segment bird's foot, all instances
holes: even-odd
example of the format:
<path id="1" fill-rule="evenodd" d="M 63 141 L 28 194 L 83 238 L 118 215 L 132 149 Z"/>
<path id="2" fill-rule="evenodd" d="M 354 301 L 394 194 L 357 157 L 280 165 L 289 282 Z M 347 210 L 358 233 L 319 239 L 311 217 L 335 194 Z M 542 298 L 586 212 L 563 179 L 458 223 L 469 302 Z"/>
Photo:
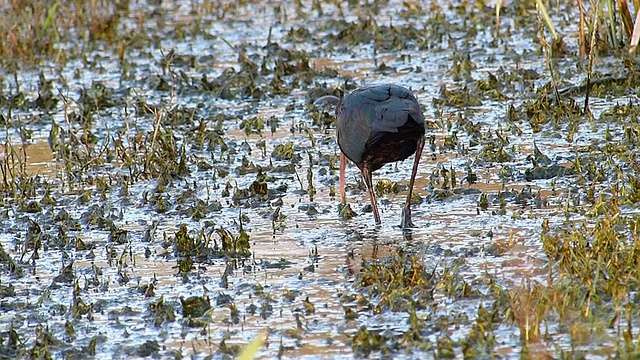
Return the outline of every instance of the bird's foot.
<path id="1" fill-rule="evenodd" d="M 404 207 L 402 213 L 402 217 L 400 226 L 402 229 L 406 229 L 415 227 L 411 219 L 411 212 L 410 208 Z"/>

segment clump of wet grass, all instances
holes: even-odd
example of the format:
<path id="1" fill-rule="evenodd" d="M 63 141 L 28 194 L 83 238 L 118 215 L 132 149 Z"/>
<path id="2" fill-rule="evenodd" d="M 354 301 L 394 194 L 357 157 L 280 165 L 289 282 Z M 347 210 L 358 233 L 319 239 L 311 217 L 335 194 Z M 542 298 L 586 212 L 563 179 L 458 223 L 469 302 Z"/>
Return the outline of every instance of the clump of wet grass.
<path id="1" fill-rule="evenodd" d="M 373 44 L 377 50 L 401 50 L 412 45 L 421 48 L 425 48 L 429 46 L 428 39 L 424 37 L 420 31 L 412 24 L 406 24 L 399 26 L 390 26 L 379 24 L 373 15 L 363 15 L 355 22 L 348 22 L 344 20 L 333 20 L 326 23 L 326 29 L 333 32 L 325 37 L 324 42 L 327 43 L 339 44 L 343 46 L 353 46 L 359 44 Z"/>
<path id="2" fill-rule="evenodd" d="M 205 324 L 198 321 L 194 321 L 194 319 L 202 317 L 211 307 L 209 296 L 193 296 L 185 299 L 181 296 L 180 301 L 182 305 L 182 311 L 183 317 L 189 318 L 190 322 L 190 326 L 194 326 L 199 327 Z"/>
<path id="3" fill-rule="evenodd" d="M 482 101 L 473 93 L 466 86 L 462 89 L 458 89 L 450 90 L 443 86 L 442 85 L 440 92 L 440 99 L 433 98 L 433 102 L 435 106 L 446 106 L 465 107 L 478 106 L 482 105 Z"/>
<path id="4" fill-rule="evenodd" d="M 545 222 L 541 240 L 548 256 L 553 263 L 549 264 L 550 275 L 547 283 L 523 283 L 521 287 L 509 290 L 498 298 L 506 297 L 509 301 L 501 301 L 507 321 L 512 321 L 518 327 L 525 350 L 527 343 L 535 342 L 539 339 L 565 334 L 569 336 L 574 346 L 589 345 L 603 346 L 612 340 L 618 352 L 629 354 L 637 354 L 639 350 L 633 339 L 637 337 L 634 320 L 640 314 L 633 295 L 637 290 L 640 278 L 637 262 L 638 242 L 635 238 L 635 220 L 619 214 L 613 217 L 610 211 L 591 227 L 584 223 L 551 230 Z M 562 328 L 549 335 L 548 322 L 563 324 Z M 614 333 L 623 336 L 611 338 Z"/>
<path id="5" fill-rule="evenodd" d="M 274 178 L 266 174 L 261 167 L 257 167 L 256 179 L 245 189 L 235 187 L 233 192 L 232 199 L 235 205 L 243 205 L 249 207 L 256 207 L 265 206 L 268 200 L 271 200 L 279 197 L 285 194 L 288 188 L 287 184 L 281 184 L 274 188 L 270 188 L 269 185 L 275 182 Z M 239 169 L 239 171 L 247 171 L 248 166 L 243 166 L 243 169 Z M 230 189 L 231 185 L 227 183 L 228 188 Z"/>
<path id="6" fill-rule="evenodd" d="M 166 322 L 172 322 L 176 320 L 174 305 L 166 303 L 163 296 L 154 301 L 148 304 L 148 309 L 152 322 L 156 326 L 160 326 Z"/>
<path id="7" fill-rule="evenodd" d="M 233 234 L 225 229 L 218 229 L 217 232 L 220 238 L 221 243 L 220 246 L 222 253 L 228 256 L 248 257 L 251 255 L 250 250 L 249 235 L 241 228 L 239 234 Z"/>
<path id="8" fill-rule="evenodd" d="M 399 336 L 397 331 L 390 333 L 369 329 L 365 326 L 361 326 L 351 338 L 351 344 L 355 352 L 367 355 L 374 353 L 387 354 L 397 351 L 401 348 L 416 347 L 422 349 L 430 347 L 429 343 L 424 337 L 427 331 L 424 319 L 419 317 L 416 312 L 427 308 L 433 301 L 433 293 L 437 287 L 438 279 L 435 270 L 429 271 L 420 257 L 413 255 L 402 250 L 398 250 L 392 257 L 376 260 L 363 260 L 362 267 L 354 278 L 354 288 L 357 294 L 342 294 L 341 299 L 345 308 L 345 317 L 350 321 L 366 314 L 372 315 L 388 311 L 407 313 L 409 317 L 407 330 L 402 331 Z"/>
<path id="9" fill-rule="evenodd" d="M 426 307 L 428 302 L 431 301 L 437 278 L 434 271 L 428 271 L 418 256 L 405 253 L 402 249 L 398 251 L 397 255 L 383 261 L 365 261 L 361 270 L 356 277 L 356 289 L 365 292 L 372 297 L 381 300 L 378 304 L 381 308 L 396 311 L 406 310 L 411 306 L 421 309 Z"/>
<path id="10" fill-rule="evenodd" d="M 376 183 L 375 187 L 375 191 L 378 196 L 381 196 L 387 194 L 397 194 L 399 190 L 398 187 L 398 183 L 387 179 L 381 179 Z"/>
<path id="11" fill-rule="evenodd" d="M 349 219 L 354 217 L 358 214 L 351 208 L 350 203 L 344 204 L 340 203 L 339 206 L 338 212 L 340 216 L 344 219 Z"/>
<path id="12" fill-rule="evenodd" d="M 284 47 L 278 43 L 269 40 L 265 47 L 266 54 L 255 53 L 250 55 L 244 47 L 240 49 L 232 48 L 238 55 L 238 62 L 240 69 L 228 68 L 217 77 L 209 81 L 205 74 L 201 79 L 187 82 L 178 88 L 194 88 L 216 94 L 220 98 L 232 100 L 240 97 L 258 99 L 277 96 L 290 95 L 294 89 L 305 88 L 311 85 L 317 77 L 329 77 L 337 75 L 335 71 L 325 70 L 317 70 L 312 67 L 310 61 L 311 56 L 304 51 Z M 254 133 L 260 134 L 265 122 L 260 116 L 242 122 L 241 126 L 247 134 Z"/>
<path id="13" fill-rule="evenodd" d="M 247 257 L 251 255 L 250 250 L 249 236 L 243 228 L 241 221 L 239 233 L 235 233 L 225 228 L 220 228 L 213 230 L 218 236 L 219 240 L 212 239 L 210 234 L 205 234 L 204 229 L 198 232 L 196 236 L 190 235 L 187 225 L 181 225 L 173 238 L 167 237 L 164 247 L 173 247 L 176 256 L 183 258 L 188 258 L 193 259 L 199 262 L 204 262 L 211 258 L 224 257 Z M 190 270 L 189 267 L 184 270 Z"/>
<path id="14" fill-rule="evenodd" d="M 277 160 L 287 160 L 296 161 L 296 162 L 301 160 L 300 156 L 294 151 L 295 144 L 292 142 L 288 142 L 283 144 L 278 144 L 274 149 L 272 153 L 272 157 Z"/>

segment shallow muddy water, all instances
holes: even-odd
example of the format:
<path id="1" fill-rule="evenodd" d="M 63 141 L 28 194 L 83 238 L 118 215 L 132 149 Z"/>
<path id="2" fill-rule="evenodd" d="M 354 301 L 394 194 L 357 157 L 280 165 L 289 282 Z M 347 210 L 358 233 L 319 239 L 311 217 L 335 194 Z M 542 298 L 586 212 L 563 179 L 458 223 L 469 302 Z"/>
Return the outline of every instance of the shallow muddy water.
<path id="1" fill-rule="evenodd" d="M 614 105 L 637 107 L 638 85 L 629 80 L 625 89 L 595 89 L 590 100 L 591 115 L 558 115 L 551 100 L 540 111 L 531 104 L 547 97 L 544 89 L 551 81 L 539 37 L 535 6 L 504 10 L 500 39 L 495 38 L 493 3 L 481 9 L 470 3 L 451 4 L 384 1 L 361 5 L 350 2 L 253 2 L 143 1 L 129 4 L 118 23 L 119 44 L 62 42 L 57 48 L 66 58 L 6 72 L 2 84 L 3 141 L 0 277 L 0 357 L 107 358 L 159 357 L 231 358 L 265 329 L 269 340 L 255 355 L 259 358 L 480 358 L 605 357 L 638 352 L 637 290 L 631 270 L 617 274 L 626 280 L 616 292 L 598 281 L 615 278 L 609 263 L 593 271 L 593 279 L 567 267 L 573 258 L 579 269 L 578 251 L 597 246 L 588 231 L 603 227 L 598 221 L 612 218 L 602 200 L 634 193 L 638 121 Z M 379 195 L 382 224 L 375 226 L 361 172 L 351 163 L 347 169 L 347 200 L 357 217 L 342 218 L 337 194 L 339 157 L 332 109 L 314 109 L 312 102 L 323 95 L 383 81 L 412 88 L 427 118 L 427 139 L 414 191 L 419 197 L 411 208 L 416 227 L 406 232 L 398 227 L 414 158 L 376 170 L 373 180 L 397 183 L 397 191 Z M 577 55 L 576 29 L 562 14 L 579 14 L 570 5 L 558 4 L 549 11 L 565 37 L 568 56 L 551 61 L 561 90 L 584 82 L 586 65 Z M 597 56 L 593 66 L 602 76 L 627 74 L 623 61 L 613 56 Z M 635 199 L 612 204 L 634 224 Z M 583 247 L 562 231 L 575 227 L 589 239 Z M 630 250 L 636 245 L 635 227 L 619 236 Z M 581 108 L 586 97 L 579 90 L 573 97 Z M 585 256 L 585 268 L 604 259 Z"/>

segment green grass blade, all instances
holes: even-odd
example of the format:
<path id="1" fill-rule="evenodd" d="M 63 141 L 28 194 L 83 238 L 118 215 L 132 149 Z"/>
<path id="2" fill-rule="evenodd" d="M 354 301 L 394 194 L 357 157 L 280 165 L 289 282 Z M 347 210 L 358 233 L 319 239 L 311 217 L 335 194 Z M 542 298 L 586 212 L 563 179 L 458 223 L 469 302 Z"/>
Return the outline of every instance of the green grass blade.
<path id="1" fill-rule="evenodd" d="M 552 34 L 554 39 L 558 39 L 558 35 L 557 34 L 545 7 L 541 0 L 536 0 L 536 4 L 539 10 L 540 11 L 545 22 Z"/>

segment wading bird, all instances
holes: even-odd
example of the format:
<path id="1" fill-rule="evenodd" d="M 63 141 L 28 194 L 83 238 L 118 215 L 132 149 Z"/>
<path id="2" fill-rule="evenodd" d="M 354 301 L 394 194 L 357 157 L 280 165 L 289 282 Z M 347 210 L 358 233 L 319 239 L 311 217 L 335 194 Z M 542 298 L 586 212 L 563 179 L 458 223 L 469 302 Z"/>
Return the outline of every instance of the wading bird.
<path id="1" fill-rule="evenodd" d="M 341 151 L 340 180 L 340 191 L 342 203 L 346 203 L 345 186 L 345 175 L 346 157 L 355 163 L 363 175 L 370 197 L 376 224 L 381 223 L 374 189 L 372 183 L 372 173 L 381 168 L 384 164 L 403 160 L 416 153 L 406 202 L 402 212 L 401 228 L 413 227 L 410 207 L 413 188 L 420 158 L 424 146 L 425 120 L 418 102 L 413 94 L 406 88 L 391 84 L 384 84 L 359 88 L 348 94 L 341 100 L 331 95 L 321 97 L 314 103 L 318 106 L 326 103 L 336 104 L 337 138 Z"/>

